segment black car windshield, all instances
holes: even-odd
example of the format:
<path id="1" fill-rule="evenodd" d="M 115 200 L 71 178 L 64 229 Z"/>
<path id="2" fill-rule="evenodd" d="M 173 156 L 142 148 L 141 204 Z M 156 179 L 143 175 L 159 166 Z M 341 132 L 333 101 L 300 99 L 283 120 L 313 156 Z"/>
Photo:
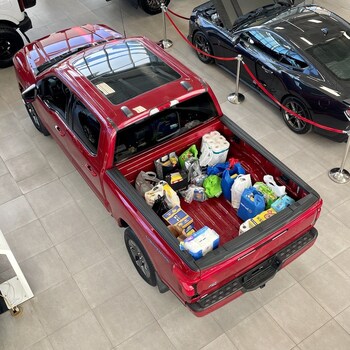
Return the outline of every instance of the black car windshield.
<path id="1" fill-rule="evenodd" d="M 116 105 L 135 97 L 141 94 L 180 78 L 180 75 L 154 54 L 147 49 L 140 41 L 134 40 L 129 41 L 123 41 L 113 44 L 106 45 L 98 50 L 83 56 L 73 64 L 76 69 L 90 80 L 112 103 Z"/>
<path id="2" fill-rule="evenodd" d="M 249 26 L 258 26 L 264 23 L 271 18 L 274 18 L 287 9 L 285 8 L 290 8 L 290 5 L 286 3 L 281 2 L 277 4 L 274 3 L 260 7 L 237 18 L 231 30 L 236 30 L 245 28 Z"/>
<path id="3" fill-rule="evenodd" d="M 323 65 L 338 78 L 342 80 L 350 80 L 350 35 L 345 32 L 342 32 L 341 36 L 328 40 L 323 43 L 314 46 L 306 50 L 312 57 Z"/>

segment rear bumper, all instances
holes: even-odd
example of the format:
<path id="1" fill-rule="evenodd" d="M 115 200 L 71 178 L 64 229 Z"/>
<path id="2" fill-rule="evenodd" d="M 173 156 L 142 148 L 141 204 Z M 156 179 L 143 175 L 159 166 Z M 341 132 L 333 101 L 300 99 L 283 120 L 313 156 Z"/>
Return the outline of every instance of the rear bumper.
<path id="1" fill-rule="evenodd" d="M 254 290 L 265 285 L 265 283 L 274 277 L 279 270 L 288 264 L 313 245 L 318 235 L 317 229 L 313 228 L 312 229 L 284 248 L 252 269 L 213 292 L 205 296 L 196 302 L 194 303 L 187 303 L 187 307 L 198 316 L 203 316 L 215 310 L 246 292 Z"/>
<path id="2" fill-rule="evenodd" d="M 27 13 L 24 13 L 25 15 L 24 19 L 19 23 L 18 27 L 23 34 L 25 32 L 32 28 L 32 24 L 31 20 L 28 16 Z"/>

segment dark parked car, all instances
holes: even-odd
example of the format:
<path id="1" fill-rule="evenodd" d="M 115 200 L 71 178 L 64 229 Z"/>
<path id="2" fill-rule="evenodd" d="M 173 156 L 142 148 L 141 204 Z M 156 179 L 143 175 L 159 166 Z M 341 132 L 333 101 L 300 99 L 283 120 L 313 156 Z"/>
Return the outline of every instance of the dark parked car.
<path id="1" fill-rule="evenodd" d="M 296 6 L 281 2 L 265 6 L 237 17 L 230 28 L 224 26 L 213 3 L 210 1 L 195 8 L 190 19 L 189 37 L 195 46 L 206 52 L 218 56 L 231 57 L 241 53 L 244 61 L 258 79 L 277 99 L 291 110 L 320 124 L 343 130 L 350 129 L 350 24 L 335 14 L 316 5 Z M 311 125 L 300 120 L 283 110 L 282 115 L 289 128 L 300 135 L 312 130 Z M 238 61 L 228 61 L 216 60 L 216 64 L 235 76 Z M 315 131 L 337 141 L 347 140 L 347 134 L 339 134 L 315 128 Z M 255 90 L 262 92 L 244 69 L 241 69 L 241 79 Z M 214 59 L 197 52 L 199 59 L 205 63 L 213 63 Z"/>
<path id="2" fill-rule="evenodd" d="M 153 15 L 161 12 L 161 6 L 162 0 L 131 0 L 135 5 L 141 6 L 144 11 L 149 14 Z M 163 0 L 164 4 L 167 6 L 170 2 L 170 0 Z M 105 0 L 108 1 L 112 1 L 110 0 Z"/>

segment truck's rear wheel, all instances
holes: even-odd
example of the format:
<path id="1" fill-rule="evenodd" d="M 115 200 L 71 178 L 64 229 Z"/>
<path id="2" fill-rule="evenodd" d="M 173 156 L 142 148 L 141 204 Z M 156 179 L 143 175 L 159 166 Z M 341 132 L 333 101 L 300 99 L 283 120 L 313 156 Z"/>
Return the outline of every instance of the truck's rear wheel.
<path id="1" fill-rule="evenodd" d="M 25 45 L 22 38 L 15 28 L 8 26 L 0 26 L 0 68 L 3 68 L 11 66 L 13 62 L 12 61 L 13 55 Z"/>
<path id="2" fill-rule="evenodd" d="M 140 275 L 146 282 L 152 286 L 156 286 L 157 283 L 156 280 L 155 270 L 151 261 L 147 253 L 139 240 L 133 231 L 129 228 L 127 228 L 124 233 L 124 240 L 130 257 L 136 269 Z"/>

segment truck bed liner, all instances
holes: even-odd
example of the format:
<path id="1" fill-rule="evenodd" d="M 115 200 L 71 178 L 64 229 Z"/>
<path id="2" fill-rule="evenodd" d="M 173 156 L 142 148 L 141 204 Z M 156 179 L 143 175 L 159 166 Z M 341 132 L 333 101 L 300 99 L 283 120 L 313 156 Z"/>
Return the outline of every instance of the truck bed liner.
<path id="1" fill-rule="evenodd" d="M 181 206 L 188 215 L 193 218 L 194 225 L 196 230 L 204 226 L 207 226 L 215 230 L 220 236 L 220 246 L 238 236 L 239 227 L 242 222 L 242 220 L 237 217 L 237 212 L 223 196 L 218 197 L 220 198 L 211 198 L 203 202 L 192 201 L 192 203 L 186 203 L 182 198 L 181 202 Z"/>

